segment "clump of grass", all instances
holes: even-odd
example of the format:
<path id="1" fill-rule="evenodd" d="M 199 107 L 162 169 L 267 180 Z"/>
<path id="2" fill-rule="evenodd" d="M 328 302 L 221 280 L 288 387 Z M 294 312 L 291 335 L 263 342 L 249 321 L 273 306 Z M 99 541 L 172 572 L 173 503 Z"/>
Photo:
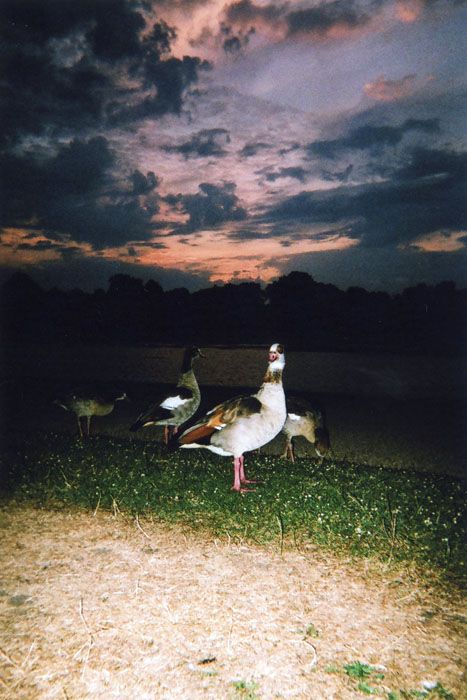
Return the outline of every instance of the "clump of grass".
<path id="1" fill-rule="evenodd" d="M 206 529 L 216 536 L 265 544 L 275 542 L 280 550 L 285 546 L 313 543 L 342 553 L 393 561 L 409 561 L 459 577 L 465 575 L 467 531 L 465 490 L 461 481 L 452 477 L 362 466 L 354 463 L 326 461 L 322 464 L 310 459 L 300 459 L 291 465 L 278 457 L 250 454 L 247 458 L 248 473 L 262 479 L 263 483 L 252 493 L 240 495 L 231 491 L 232 468 L 230 461 L 203 451 L 181 451 L 170 453 L 155 443 L 104 437 L 93 437 L 85 441 L 58 434 L 33 434 L 1 454 L 9 494 L 43 503 L 54 501 L 82 506 L 94 510 L 98 508 L 124 511 L 139 515 L 150 514 L 159 521 L 184 523 L 194 528 Z"/>
<path id="2" fill-rule="evenodd" d="M 235 691 L 235 698 L 242 698 L 245 700 L 258 700 L 259 696 L 257 695 L 257 691 L 259 687 L 257 683 L 253 681 L 252 682 L 248 682 L 242 680 L 238 681 L 233 681 L 232 685 Z"/>
<path id="3" fill-rule="evenodd" d="M 344 670 L 347 675 L 352 678 L 361 679 L 366 679 L 373 676 L 379 679 L 384 678 L 384 674 L 380 673 L 377 668 L 373 667 L 368 664 L 357 661 L 345 665 Z"/>
<path id="4" fill-rule="evenodd" d="M 422 690 L 412 689 L 389 690 L 381 685 L 385 678 L 385 673 L 381 672 L 384 667 L 376 666 L 372 666 L 366 663 L 358 661 L 354 661 L 345 665 L 341 668 L 334 665 L 328 666 L 325 670 L 331 673 L 339 673 L 343 670 L 346 675 L 350 678 L 357 690 L 361 693 L 373 696 L 384 697 L 388 700 L 413 700 L 417 698 L 428 700 L 455 700 L 455 696 L 443 686 L 441 682 L 432 683 L 425 682 Z"/>

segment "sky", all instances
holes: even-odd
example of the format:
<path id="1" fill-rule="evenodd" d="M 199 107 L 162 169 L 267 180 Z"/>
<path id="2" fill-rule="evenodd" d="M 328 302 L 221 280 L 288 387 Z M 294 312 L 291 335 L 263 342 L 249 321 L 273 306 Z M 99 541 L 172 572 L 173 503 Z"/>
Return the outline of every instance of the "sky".
<path id="1" fill-rule="evenodd" d="M 159 281 L 165 289 L 184 286 L 191 291 L 218 283 L 256 281 L 265 284 L 296 269 L 344 289 L 355 286 L 394 293 L 418 283 L 436 284 L 449 278 L 461 287 L 467 287 L 465 42 L 467 11 L 462 0 L 107 0 L 0 0 L 2 39 L 0 267 L 2 278 L 19 268 L 47 287 L 107 289 L 109 277 L 117 272 Z"/>

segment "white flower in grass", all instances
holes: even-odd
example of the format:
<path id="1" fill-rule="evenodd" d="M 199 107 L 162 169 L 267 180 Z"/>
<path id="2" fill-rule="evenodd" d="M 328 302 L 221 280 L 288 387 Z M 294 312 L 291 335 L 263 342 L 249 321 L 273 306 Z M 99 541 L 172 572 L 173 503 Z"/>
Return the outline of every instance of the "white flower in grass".
<path id="1" fill-rule="evenodd" d="M 432 690 L 438 686 L 438 682 L 437 681 L 429 680 L 423 680 L 422 683 L 423 688 L 429 691 Z"/>

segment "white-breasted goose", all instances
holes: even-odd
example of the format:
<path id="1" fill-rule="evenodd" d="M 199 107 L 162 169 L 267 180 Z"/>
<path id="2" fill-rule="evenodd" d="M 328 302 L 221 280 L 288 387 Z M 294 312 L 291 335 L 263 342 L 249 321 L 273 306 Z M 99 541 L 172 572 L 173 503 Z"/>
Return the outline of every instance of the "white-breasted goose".
<path id="1" fill-rule="evenodd" d="M 312 443 L 318 456 L 324 457 L 330 449 L 330 443 L 329 434 L 325 424 L 323 412 L 318 408 L 308 401 L 300 397 L 290 396 L 286 396 L 287 416 L 283 429 L 287 439 L 285 451 L 282 457 L 289 457 L 294 462 L 294 454 L 293 437 L 302 436 Z"/>
<path id="2" fill-rule="evenodd" d="M 116 402 L 127 399 L 126 393 L 117 396 L 105 397 L 90 391 L 84 391 L 79 390 L 69 394 L 62 399 L 56 399 L 54 403 L 71 412 L 75 413 L 78 425 L 79 435 L 83 438 L 83 431 L 81 423 L 81 418 L 86 418 L 87 434 L 89 437 L 91 420 L 92 416 L 104 416 L 110 414 L 114 408 Z"/>
<path id="3" fill-rule="evenodd" d="M 180 426 L 192 417 L 199 407 L 201 398 L 199 386 L 193 370 L 193 361 L 198 357 L 204 357 L 199 348 L 195 347 L 187 347 L 184 353 L 180 375 L 177 385 L 169 392 L 160 396 L 149 408 L 140 415 L 130 428 L 132 432 L 151 425 L 164 425 L 164 441 L 167 445 L 172 435 L 176 434 Z"/>
<path id="4" fill-rule="evenodd" d="M 232 489 L 238 492 L 249 491 L 242 486 L 255 482 L 246 478 L 244 467 L 244 453 L 259 448 L 272 440 L 281 430 L 286 418 L 286 408 L 284 391 L 282 381 L 282 374 L 285 363 L 284 347 L 277 343 L 272 345 L 269 351 L 269 364 L 262 385 L 255 395 L 243 396 L 228 400 L 214 407 L 193 426 L 187 429 L 179 438 L 179 445 L 183 448 L 206 448 L 220 456 L 234 456 L 234 481 Z"/>

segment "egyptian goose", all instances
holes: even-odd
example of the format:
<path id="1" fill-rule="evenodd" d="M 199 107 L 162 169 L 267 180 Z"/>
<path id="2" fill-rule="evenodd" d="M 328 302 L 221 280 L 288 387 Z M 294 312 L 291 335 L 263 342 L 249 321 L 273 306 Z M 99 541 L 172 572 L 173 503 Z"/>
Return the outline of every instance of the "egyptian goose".
<path id="1" fill-rule="evenodd" d="M 234 456 L 234 481 L 232 489 L 237 492 L 250 491 L 242 485 L 256 482 L 246 479 L 244 468 L 244 452 L 257 449 L 272 440 L 281 430 L 286 418 L 285 396 L 282 381 L 282 374 L 285 364 L 284 347 L 277 343 L 272 345 L 269 351 L 269 364 L 262 385 L 256 394 L 234 398 L 216 406 L 194 425 L 183 432 L 178 441 L 180 448 L 206 448 L 220 456 Z"/>
<path id="2" fill-rule="evenodd" d="M 80 438 L 84 436 L 81 423 L 81 418 L 86 417 L 87 433 L 89 437 L 91 420 L 92 416 L 104 416 L 110 414 L 114 408 L 116 401 L 128 399 L 126 393 L 115 397 L 104 397 L 95 393 L 86 391 L 77 391 L 68 395 L 62 399 L 55 400 L 54 403 L 60 406 L 66 410 L 75 413 L 77 419 Z"/>
<path id="3" fill-rule="evenodd" d="M 320 457 L 324 457 L 330 448 L 330 443 L 329 434 L 324 422 L 324 417 L 322 411 L 304 399 L 293 396 L 286 396 L 287 416 L 283 429 L 287 439 L 285 451 L 282 456 L 284 458 L 289 457 L 294 463 L 294 453 L 293 438 L 299 436 L 305 437 L 308 441 L 314 445 L 315 450 Z"/>
<path id="4" fill-rule="evenodd" d="M 167 394 L 162 395 L 144 412 L 138 418 L 129 429 L 134 432 L 143 427 L 154 425 L 164 425 L 164 441 L 167 445 L 170 438 L 177 433 L 179 427 L 194 415 L 200 404 L 201 396 L 199 386 L 192 367 L 194 360 L 198 357 L 204 357 L 198 347 L 187 347 L 184 353 L 179 380 L 176 386 Z"/>

